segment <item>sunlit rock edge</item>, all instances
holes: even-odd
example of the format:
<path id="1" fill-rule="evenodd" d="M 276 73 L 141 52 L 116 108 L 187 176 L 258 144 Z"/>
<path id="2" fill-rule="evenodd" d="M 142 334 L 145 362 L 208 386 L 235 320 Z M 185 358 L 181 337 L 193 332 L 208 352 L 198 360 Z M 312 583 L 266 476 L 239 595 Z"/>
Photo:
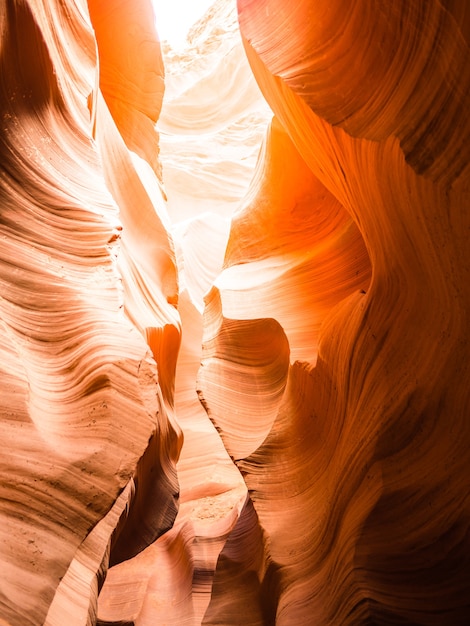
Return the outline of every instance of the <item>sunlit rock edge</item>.
<path id="1" fill-rule="evenodd" d="M 385 12 L 361 2 L 344 12 L 344 2 L 300 2 L 292 12 L 281 1 L 237 2 L 246 54 L 256 81 L 276 117 L 267 130 L 251 187 L 247 190 L 259 130 L 248 138 L 250 168 L 222 167 L 200 138 L 200 164 L 212 163 L 208 171 L 190 172 L 187 120 L 198 119 L 225 150 L 246 120 L 265 120 L 252 82 L 241 122 L 233 93 L 240 79 L 251 81 L 246 65 L 210 115 L 202 98 L 219 65 L 190 84 L 176 71 L 160 133 L 167 132 L 168 180 L 158 158 L 158 137 L 154 129 L 163 97 L 163 64 L 145 2 L 110 11 L 108 2 L 89 2 L 100 57 L 100 92 L 94 35 L 85 4 L 10 4 L 0 13 L 2 78 L 1 274 L 2 372 L 1 554 L 0 617 L 9 624 L 74 623 L 113 622 L 193 624 L 467 624 L 469 619 L 468 295 L 468 10 L 457 2 L 398 2 Z M 228 44 L 226 67 L 238 68 L 237 57 Z M 210 213 L 197 215 L 187 208 L 192 197 L 198 214 L 208 198 Z M 334 25 L 346 20 L 348 25 L 338 39 Z M 111 568 L 98 601 L 111 550 Z M 138 53 L 140 71 L 130 61 Z"/>

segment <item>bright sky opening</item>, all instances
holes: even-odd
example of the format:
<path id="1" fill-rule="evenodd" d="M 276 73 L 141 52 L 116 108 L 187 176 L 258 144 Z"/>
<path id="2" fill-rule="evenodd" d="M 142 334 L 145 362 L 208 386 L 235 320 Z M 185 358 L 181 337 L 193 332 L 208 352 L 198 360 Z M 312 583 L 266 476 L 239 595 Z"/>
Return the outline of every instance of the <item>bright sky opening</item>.
<path id="1" fill-rule="evenodd" d="M 161 41 L 168 41 L 173 48 L 179 48 L 183 43 L 190 28 L 206 11 L 214 2 L 214 0 L 153 0 L 154 10 L 155 10 L 157 31 Z"/>

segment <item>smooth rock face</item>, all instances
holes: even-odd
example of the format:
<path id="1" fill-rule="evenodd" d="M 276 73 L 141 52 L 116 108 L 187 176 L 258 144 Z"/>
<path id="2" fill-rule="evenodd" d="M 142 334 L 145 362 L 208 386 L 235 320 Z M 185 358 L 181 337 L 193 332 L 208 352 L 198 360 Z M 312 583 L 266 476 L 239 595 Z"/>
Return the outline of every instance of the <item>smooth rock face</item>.
<path id="1" fill-rule="evenodd" d="M 145 263 L 161 269 L 153 273 L 155 281 L 161 275 L 161 299 L 176 292 L 176 273 L 166 230 L 160 227 L 152 199 L 145 192 L 122 139 L 97 89 L 97 58 L 93 33 L 85 3 L 9 2 L 0 7 L 2 38 L 0 62 L 1 86 L 0 264 L 1 380 L 0 424 L 2 447 L 0 470 L 0 616 L 7 624 L 43 624 L 51 606 L 49 624 L 85 623 L 75 595 L 80 584 L 85 588 L 84 615 L 96 613 L 97 586 L 91 580 L 107 568 L 109 540 L 127 503 L 116 502 L 123 489 L 137 482 L 135 504 L 144 490 L 150 493 L 146 504 L 159 510 L 143 540 L 145 545 L 172 525 L 176 511 L 175 495 L 178 491 L 175 469 L 178 448 L 176 434 L 166 414 L 164 399 L 159 387 L 156 363 L 145 339 L 125 313 L 123 293 L 116 257 L 122 257 L 119 239 L 125 221 L 128 251 L 139 237 L 136 222 L 147 233 L 138 246 L 148 254 Z M 126 193 L 153 210 L 152 230 L 140 221 L 109 181 L 127 177 Z M 141 478 L 135 468 L 151 440 L 159 450 L 154 461 L 145 465 L 154 473 Z M 62 592 L 64 582 L 71 568 L 79 575 L 72 593 Z M 134 550 L 141 548 L 142 515 L 134 525 Z M 98 524 L 117 503 L 117 507 L 98 533 Z M 93 561 L 79 567 L 91 548 Z M 55 592 L 63 595 L 52 609 Z M 167 275 L 173 266 L 173 290 Z M 153 238 L 158 232 L 165 245 Z M 137 266 L 142 257 L 133 255 Z"/>
<path id="2" fill-rule="evenodd" d="M 237 5 L 218 0 L 189 36 L 187 54 L 161 53 L 149 0 L 0 0 L 0 442 L 0 623 L 15 626 L 105 624 L 344 626 L 388 625 L 465 626 L 470 622 L 470 427 L 469 314 L 470 308 L 469 205 L 470 9 L 460 0 L 314 0 L 238 0 Z"/>
<path id="3" fill-rule="evenodd" d="M 310 170 L 353 218 L 367 250 L 371 267 L 370 285 L 344 295 L 324 314 L 319 331 L 317 361 L 291 366 L 282 405 L 267 437 L 257 450 L 238 461 L 263 533 L 264 559 L 255 563 L 239 556 L 237 577 L 255 570 L 262 587 L 252 601 L 251 624 L 259 623 L 260 603 L 267 623 L 286 624 L 466 624 L 469 620 L 469 453 L 468 300 L 469 296 L 468 215 L 468 58 L 467 31 L 441 3 L 394 3 L 390 9 L 359 2 L 345 11 L 345 3 L 299 2 L 293 11 L 286 3 L 238 1 L 238 9 L 248 57 L 264 95 Z M 229 541 L 220 559 L 206 623 L 237 623 L 237 610 L 247 611 L 245 595 L 228 618 L 224 591 L 235 574 Z M 335 267 L 329 275 L 332 287 L 342 280 Z M 460 45 L 463 60 L 450 61 Z M 224 406 L 221 437 L 230 407 Z M 237 429 L 235 406 L 229 428 Z M 207 358 L 212 359 L 212 339 L 206 346 Z M 251 315 L 261 316 L 257 306 Z"/>

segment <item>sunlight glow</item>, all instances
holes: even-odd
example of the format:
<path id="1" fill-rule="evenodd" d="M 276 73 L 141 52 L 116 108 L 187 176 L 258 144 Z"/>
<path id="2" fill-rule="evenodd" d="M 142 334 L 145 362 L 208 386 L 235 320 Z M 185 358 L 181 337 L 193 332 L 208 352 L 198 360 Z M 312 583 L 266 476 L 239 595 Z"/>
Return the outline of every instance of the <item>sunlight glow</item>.
<path id="1" fill-rule="evenodd" d="M 184 42 L 187 34 L 192 25 L 199 19 L 214 2 L 214 0 L 153 0 L 154 9 L 156 17 L 156 27 L 161 41 L 168 41 L 172 48 L 179 48 Z"/>

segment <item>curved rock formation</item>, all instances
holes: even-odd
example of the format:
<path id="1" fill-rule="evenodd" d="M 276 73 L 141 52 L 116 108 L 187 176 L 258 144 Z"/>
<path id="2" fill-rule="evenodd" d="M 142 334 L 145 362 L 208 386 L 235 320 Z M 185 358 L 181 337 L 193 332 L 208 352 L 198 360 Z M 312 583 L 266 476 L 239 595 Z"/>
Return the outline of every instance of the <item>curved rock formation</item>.
<path id="1" fill-rule="evenodd" d="M 177 510 L 176 502 L 162 506 L 169 491 L 174 501 L 179 496 L 173 461 L 177 459 L 181 445 L 181 433 L 173 417 L 175 367 L 180 343 L 180 322 L 176 308 L 178 289 L 176 262 L 159 176 L 157 135 L 154 126 L 160 110 L 163 94 L 163 66 L 150 6 L 140 8 L 125 2 L 89 2 L 89 6 L 97 40 L 100 63 L 100 90 L 96 98 L 95 133 L 102 160 L 105 181 L 118 205 L 123 229 L 118 265 L 124 288 L 124 309 L 127 316 L 145 338 L 158 367 L 161 406 L 164 416 L 160 432 L 154 433 L 140 462 L 134 478 L 137 488 L 135 499 L 126 521 L 115 535 L 110 559 L 111 565 L 134 556 L 172 526 Z M 139 73 L 133 68 L 139 58 Z"/>
<path id="2" fill-rule="evenodd" d="M 188 34 L 187 45 L 183 51 L 165 50 L 165 96 L 159 121 L 161 152 L 165 187 L 168 197 L 168 210 L 173 223 L 194 218 L 206 212 L 229 218 L 245 194 L 251 179 L 265 125 L 272 115 L 256 83 L 245 55 L 239 30 L 235 3 L 224 0 L 217 0 L 204 17 L 196 23 Z"/>
<path id="3" fill-rule="evenodd" d="M 250 553 L 232 556 L 234 548 L 230 540 L 220 558 L 206 623 L 236 624 L 241 611 L 246 624 L 466 624 L 470 615 L 468 579 L 469 556 L 468 371 L 468 247 L 463 233 L 468 231 L 468 103 L 468 20 L 457 22 L 451 12 L 457 8 L 436 3 L 395 3 L 386 8 L 363 2 L 344 12 L 344 3 L 299 2 L 293 11 L 280 1 L 253 2 L 238 0 L 240 23 L 249 59 L 262 91 L 310 170 L 351 215 L 368 250 L 372 271 L 370 286 L 340 299 L 321 321 L 317 364 L 292 365 L 282 405 L 267 437 L 257 450 L 239 461 L 259 522 L 248 527 L 253 539 L 244 543 L 251 552 L 262 536 L 263 555 L 254 562 Z M 260 580 L 258 592 L 232 602 L 229 614 L 224 592 L 234 575 L 239 579 L 243 572 Z M 254 251 L 261 235 L 250 230 L 249 243 Z M 333 285 L 342 279 L 336 270 L 329 275 Z M 294 32 L 295 46 L 285 32 Z"/>
<path id="4" fill-rule="evenodd" d="M 164 620 L 176 624 L 200 624 L 208 604 L 213 574 L 217 558 L 229 532 L 235 524 L 246 494 L 246 487 L 197 397 L 195 380 L 200 363 L 202 346 L 204 296 L 222 267 L 230 223 L 227 216 L 246 191 L 250 174 L 256 162 L 256 141 L 260 141 L 268 111 L 247 62 L 237 24 L 235 7 L 219 1 L 204 19 L 195 25 L 189 36 L 189 51 L 179 54 L 165 47 L 165 99 L 159 123 L 165 192 L 171 233 L 175 245 L 179 286 L 178 309 L 181 320 L 182 336 L 176 371 L 174 394 L 174 411 L 184 434 L 184 442 L 177 467 L 180 486 L 180 509 L 173 529 L 137 556 L 111 568 L 100 595 L 98 613 L 100 620 L 107 623 L 125 619 L 144 625 Z M 221 67 L 230 67 L 238 79 L 227 82 L 225 91 L 216 98 Z M 133 287 L 133 302 L 141 303 L 140 282 L 131 278 L 128 283 Z M 245 98 L 227 106 L 238 93 L 241 77 L 245 88 Z M 166 364 L 171 355 L 162 353 L 156 362 Z M 129 531 L 135 533 L 134 525 L 128 525 Z"/>
<path id="5" fill-rule="evenodd" d="M 469 198 L 470 10 L 460 0 L 357 0 L 239 0 L 236 7 L 219 0 L 189 34 L 187 53 L 160 48 L 149 0 L 0 0 L 0 425 L 0 623 L 12 626 L 107 624 L 334 626 L 398 625 L 465 626 L 470 623 L 469 294 Z"/>
<path id="6" fill-rule="evenodd" d="M 161 517 L 151 516 L 151 540 L 173 523 L 175 512 L 177 442 L 173 426 L 168 421 L 157 380 L 157 367 L 147 344 L 125 314 L 116 257 L 121 255 L 119 239 L 124 222 L 129 249 L 138 248 L 146 254 L 133 254 L 136 264 L 140 259 L 165 298 L 176 293 L 175 269 L 166 232 L 158 223 L 153 201 L 149 198 L 96 85 L 97 61 L 93 34 L 84 3 L 7 3 L 2 6 L 1 93 L 0 265 L 1 279 L 0 315 L 3 333 L 1 367 L 1 431 L 4 448 L 1 464 L 1 553 L 0 616 L 7 624 L 43 624 L 49 611 L 49 623 L 83 622 L 83 615 L 95 613 L 98 585 L 93 578 L 107 567 L 109 540 L 137 482 L 137 505 L 147 484 Z M 136 219 L 135 206 L 126 213 L 126 197 L 108 181 L 123 181 L 124 172 L 147 205 L 163 245 L 152 239 L 151 231 L 144 246 L 145 224 Z M 151 439 L 158 448 L 157 459 L 150 463 L 158 480 L 140 479 L 136 466 Z M 80 599 L 84 609 L 78 609 L 79 585 L 87 594 Z M 166 277 L 173 266 L 173 279 L 158 281 L 158 276 Z M 128 485 L 126 498 L 116 500 Z M 134 524 L 134 532 L 142 523 L 142 518 Z M 174 341 L 170 351 L 176 360 Z M 60 597 L 52 604 L 56 590 Z"/>

